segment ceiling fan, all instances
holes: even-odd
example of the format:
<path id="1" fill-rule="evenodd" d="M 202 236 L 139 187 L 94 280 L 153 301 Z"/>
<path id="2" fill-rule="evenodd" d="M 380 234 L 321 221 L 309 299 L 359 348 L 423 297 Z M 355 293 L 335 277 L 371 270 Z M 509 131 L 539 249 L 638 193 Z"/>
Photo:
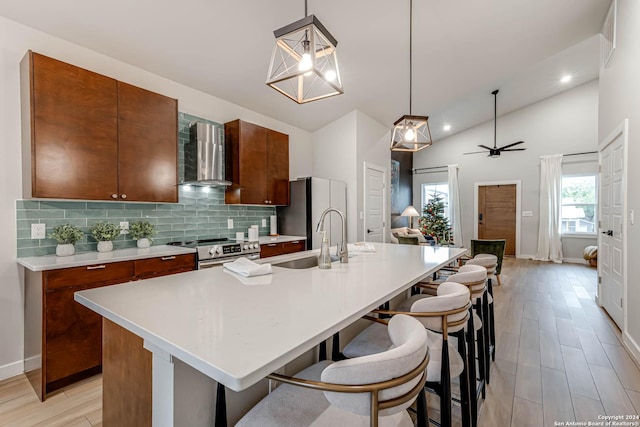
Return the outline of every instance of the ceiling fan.
<path id="1" fill-rule="evenodd" d="M 520 141 L 500 147 L 497 147 L 496 139 L 497 137 L 497 95 L 499 90 L 495 89 L 492 93 L 494 96 L 494 143 L 493 148 L 485 145 L 478 145 L 478 147 L 482 148 L 489 151 L 488 157 L 499 157 L 503 151 L 523 151 L 527 148 L 510 148 L 521 144 L 525 141 Z M 471 152 L 463 153 L 464 155 L 471 154 L 486 153 L 486 151 L 477 151 L 475 152 Z"/>

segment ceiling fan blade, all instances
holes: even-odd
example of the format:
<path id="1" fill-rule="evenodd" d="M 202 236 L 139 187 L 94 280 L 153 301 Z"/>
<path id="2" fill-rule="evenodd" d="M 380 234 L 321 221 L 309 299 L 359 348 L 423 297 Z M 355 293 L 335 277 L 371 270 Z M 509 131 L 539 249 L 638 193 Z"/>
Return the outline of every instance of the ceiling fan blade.
<path id="1" fill-rule="evenodd" d="M 488 150 L 491 150 L 494 149 L 485 145 L 479 145 L 477 146 Z"/>
<path id="2" fill-rule="evenodd" d="M 474 154 L 486 154 L 486 151 L 477 151 L 475 152 L 471 152 L 463 153 L 463 155 Z"/>
<path id="3" fill-rule="evenodd" d="M 524 141 L 519 141 L 517 142 L 503 146 L 497 149 L 501 150 L 524 143 Z"/>
<path id="4" fill-rule="evenodd" d="M 502 149 L 499 151 L 524 151 L 527 149 L 525 148 L 514 148 L 510 149 Z"/>

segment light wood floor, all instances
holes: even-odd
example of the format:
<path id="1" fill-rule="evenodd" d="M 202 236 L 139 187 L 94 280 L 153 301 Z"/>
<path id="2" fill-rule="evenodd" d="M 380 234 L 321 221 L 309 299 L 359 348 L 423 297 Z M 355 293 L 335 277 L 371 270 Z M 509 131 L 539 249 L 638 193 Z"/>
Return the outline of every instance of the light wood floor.
<path id="1" fill-rule="evenodd" d="M 494 288 L 497 342 L 496 361 L 492 366 L 491 380 L 478 422 L 481 427 L 533 426 L 553 426 L 555 421 L 598 421 L 598 415 L 631 415 L 640 413 L 640 371 L 621 345 L 619 331 L 594 301 L 596 270 L 586 266 L 567 264 L 560 265 L 523 260 L 506 259 L 503 267 L 502 286 Z M 99 376 L 66 388 L 40 403 L 23 374 L 0 382 L 0 426 L 101 426 L 101 396 L 102 382 Z M 437 418 L 437 399 L 429 396 L 431 417 Z M 454 414 L 454 421 L 459 425 L 459 409 Z"/>

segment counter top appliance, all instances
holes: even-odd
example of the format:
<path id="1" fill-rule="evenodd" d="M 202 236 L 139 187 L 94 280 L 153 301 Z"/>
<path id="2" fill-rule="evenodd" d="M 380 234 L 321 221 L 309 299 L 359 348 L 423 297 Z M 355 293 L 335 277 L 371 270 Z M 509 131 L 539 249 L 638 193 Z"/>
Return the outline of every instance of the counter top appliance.
<path id="1" fill-rule="evenodd" d="M 212 238 L 189 241 L 181 241 L 168 243 L 169 245 L 195 248 L 197 252 L 197 269 L 207 268 L 221 265 L 226 262 L 232 262 L 239 258 L 246 258 L 252 260 L 260 258 L 260 245 L 258 241 L 238 241 L 226 238 Z"/>

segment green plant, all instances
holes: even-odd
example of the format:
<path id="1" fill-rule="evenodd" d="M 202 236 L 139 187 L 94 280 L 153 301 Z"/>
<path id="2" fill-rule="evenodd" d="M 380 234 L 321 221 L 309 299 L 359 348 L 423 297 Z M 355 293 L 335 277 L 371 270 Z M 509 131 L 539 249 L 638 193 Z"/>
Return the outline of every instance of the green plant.
<path id="1" fill-rule="evenodd" d="M 56 240 L 58 244 L 74 244 L 78 241 L 81 240 L 84 234 L 79 228 L 73 225 L 69 224 L 65 224 L 54 227 L 53 231 L 48 237 Z"/>
<path id="2" fill-rule="evenodd" d="M 131 224 L 130 229 L 130 234 L 132 239 L 137 240 L 143 238 L 147 238 L 150 240 L 153 235 L 155 235 L 154 225 L 147 221 L 139 221 Z"/>
<path id="3" fill-rule="evenodd" d="M 113 241 L 118 237 L 120 233 L 120 229 L 119 225 L 107 222 L 108 221 L 100 221 L 95 224 L 90 230 L 92 235 L 95 240 L 100 241 Z"/>
<path id="4" fill-rule="evenodd" d="M 434 193 L 427 203 L 423 208 L 423 215 L 419 219 L 419 229 L 423 234 L 437 238 L 440 243 L 452 243 L 450 234 L 451 230 L 448 219 L 444 214 L 445 208 L 445 204 L 441 194 Z"/>

